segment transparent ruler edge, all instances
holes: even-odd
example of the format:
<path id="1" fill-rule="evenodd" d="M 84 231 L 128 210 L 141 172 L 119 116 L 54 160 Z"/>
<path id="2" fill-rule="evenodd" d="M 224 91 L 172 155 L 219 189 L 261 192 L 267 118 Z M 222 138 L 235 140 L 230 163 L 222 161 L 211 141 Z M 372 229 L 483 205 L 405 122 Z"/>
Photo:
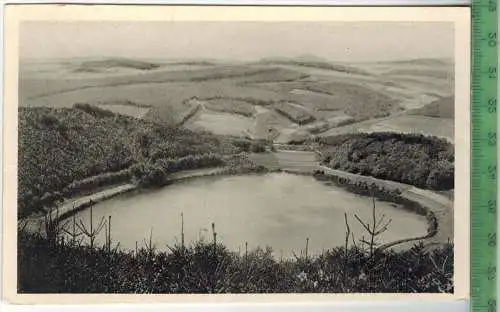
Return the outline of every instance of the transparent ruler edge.
<path id="1" fill-rule="evenodd" d="M 500 268 L 500 246 L 498 243 L 496 252 L 497 254 L 497 261 L 496 265 L 497 269 L 496 284 L 496 298 L 497 302 L 500 297 L 500 278 L 498 278 L 498 268 Z M 497 16 L 496 15 L 497 23 L 497 34 L 500 34 L 500 13 L 497 8 Z M 500 167 L 498 165 L 500 158 L 500 154 L 497 147 L 497 177 L 500 177 Z M 496 185 L 497 195 L 497 203 L 500 203 L 500 187 L 497 180 L 497 187 Z M 500 133 L 500 119 L 497 111 L 497 134 Z M 497 77 L 497 100 L 500 99 L 500 90 L 499 81 Z M 497 209 L 497 232 L 498 232 L 500 221 L 500 215 Z M 497 47 L 497 69 L 500 62 L 500 55 Z M 498 304 L 496 304 L 496 311 L 499 311 Z M 498 0 L 497 1 L 497 6 L 498 8 Z"/>
<path id="2" fill-rule="evenodd" d="M 498 272 L 500 267 L 500 245 L 497 243 L 496 256 L 496 295 L 495 299 L 497 303 L 496 304 L 496 311 L 500 311 L 498 304 L 498 299 L 500 296 L 500 280 Z M 500 13 L 498 10 L 498 0 L 496 0 L 497 8 L 496 20 L 497 22 L 497 29 L 496 27 L 497 34 L 500 34 Z M 497 146 L 497 153 L 496 157 L 497 163 L 497 177 L 500 177 L 500 166 L 498 166 L 500 158 L 500 154 Z M 498 204 L 500 201 L 500 188 L 497 180 L 496 188 L 497 202 Z M 497 101 L 500 99 L 500 89 L 498 77 L 497 78 L 497 97 L 496 95 Z M 497 134 L 500 133 L 500 123 L 498 111 L 497 112 Z M 499 51 L 497 45 L 497 69 L 500 64 L 500 56 Z M 500 215 L 497 209 L 497 233 L 499 228 L 500 222 Z"/>
<path id="3" fill-rule="evenodd" d="M 497 211 L 498 195 L 498 148 L 497 144 L 498 122 L 497 104 L 498 100 L 498 14 L 497 6 L 498 0 L 473 0 L 472 5 L 473 20 L 472 25 L 472 68 L 471 145 L 472 149 L 471 154 L 471 244 L 470 248 L 471 268 L 471 307 L 473 312 L 497 312 L 498 284 L 497 272 L 498 256 L 497 232 L 498 226 L 498 215 Z"/>

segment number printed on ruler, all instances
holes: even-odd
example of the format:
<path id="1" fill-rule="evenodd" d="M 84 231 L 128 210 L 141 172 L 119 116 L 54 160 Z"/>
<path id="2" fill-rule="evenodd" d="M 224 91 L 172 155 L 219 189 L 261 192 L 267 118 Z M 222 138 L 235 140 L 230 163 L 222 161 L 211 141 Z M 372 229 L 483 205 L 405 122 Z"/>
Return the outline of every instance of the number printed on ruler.
<path id="1" fill-rule="evenodd" d="M 472 158 L 471 247 L 471 271 L 472 311 L 478 311 L 497 312 L 497 307 L 496 285 L 497 281 L 497 176 L 497 149 L 498 59 L 497 49 L 498 41 L 498 31 L 497 0 L 477 0 L 472 2 L 473 24 L 472 113 Z"/>

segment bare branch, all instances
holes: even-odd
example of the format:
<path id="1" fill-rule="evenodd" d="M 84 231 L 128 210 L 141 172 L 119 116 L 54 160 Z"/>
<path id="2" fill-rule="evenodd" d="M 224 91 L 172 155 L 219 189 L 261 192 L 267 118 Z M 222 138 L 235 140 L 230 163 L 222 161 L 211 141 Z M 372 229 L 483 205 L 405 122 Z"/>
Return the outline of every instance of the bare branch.
<path id="1" fill-rule="evenodd" d="M 383 223 L 386 216 L 387 215 L 383 214 L 382 215 L 377 222 L 376 227 L 376 228 L 381 227 L 379 226 Z"/>
<path id="2" fill-rule="evenodd" d="M 369 232 L 370 232 L 370 228 L 356 215 L 358 214 L 354 214 L 354 216 L 363 227 Z"/>
<path id="3" fill-rule="evenodd" d="M 353 245 L 355 247 L 357 247 L 355 240 L 354 233 L 353 231 L 351 234 Z"/>
<path id="4" fill-rule="evenodd" d="M 440 271 L 433 257 L 433 254 L 431 253 L 429 253 L 429 257 L 433 265 L 436 270 L 436 271 Z"/>
<path id="5" fill-rule="evenodd" d="M 90 237 L 91 235 L 89 231 L 86 227 L 81 218 L 79 221 L 80 222 L 76 224 L 80 231 L 82 231 L 85 235 Z"/>
<path id="6" fill-rule="evenodd" d="M 113 251 L 115 251 L 115 252 L 119 250 L 120 246 L 120 242 L 118 242 L 114 248 Z"/>
<path id="7" fill-rule="evenodd" d="M 60 225 L 61 229 L 63 230 L 69 225 L 71 221 L 66 221 L 64 224 Z"/>
<path id="8" fill-rule="evenodd" d="M 369 245 L 372 243 L 368 241 L 367 242 L 364 238 L 359 241 L 365 244 Z"/>
<path id="9" fill-rule="evenodd" d="M 390 219 L 383 227 L 376 232 L 375 231 L 375 236 L 377 236 L 384 232 L 388 229 L 389 224 L 391 223 L 392 219 Z"/>
<path id="10" fill-rule="evenodd" d="M 65 233 L 72 237 L 72 238 L 74 237 L 78 237 L 84 233 L 75 233 L 66 229 L 67 228 L 62 228 L 61 230 Z"/>
<path id="11" fill-rule="evenodd" d="M 345 245 L 345 250 L 347 254 L 348 242 L 349 238 L 351 231 L 350 232 L 350 227 L 348 223 L 347 217 L 347 213 L 344 213 L 344 217 L 346 226 L 346 230 Z"/>
<path id="12" fill-rule="evenodd" d="M 172 252 L 174 252 L 174 249 L 167 244 L 165 246 Z"/>
<path id="13" fill-rule="evenodd" d="M 446 255 L 445 259 L 442 265 L 441 272 L 444 273 L 445 271 L 445 266 L 448 260 L 448 255 Z"/>
<path id="14" fill-rule="evenodd" d="M 105 217 L 103 216 L 100 221 L 96 228 L 95 230 L 94 228 L 93 234 L 96 235 L 100 233 L 104 227 L 104 226 L 106 222 Z"/>

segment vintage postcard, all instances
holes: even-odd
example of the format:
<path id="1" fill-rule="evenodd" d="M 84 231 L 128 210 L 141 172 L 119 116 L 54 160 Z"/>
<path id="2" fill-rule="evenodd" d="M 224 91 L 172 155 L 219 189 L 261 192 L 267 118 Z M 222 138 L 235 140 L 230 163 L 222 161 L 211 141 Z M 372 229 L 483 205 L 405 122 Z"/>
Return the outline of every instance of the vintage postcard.
<path id="1" fill-rule="evenodd" d="M 6 7 L 4 129 L 4 300 L 16 303 L 171 302 L 275 302 L 380 299 L 466 299 L 469 293 L 469 118 L 470 14 L 468 8 L 418 7 L 398 8 L 294 7 L 14 5 Z"/>

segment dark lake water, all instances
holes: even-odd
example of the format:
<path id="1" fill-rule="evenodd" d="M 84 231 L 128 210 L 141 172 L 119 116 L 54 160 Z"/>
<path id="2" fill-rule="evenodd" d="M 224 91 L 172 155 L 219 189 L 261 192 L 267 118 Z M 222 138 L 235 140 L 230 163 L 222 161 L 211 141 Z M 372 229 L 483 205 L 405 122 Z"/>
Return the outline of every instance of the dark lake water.
<path id="1" fill-rule="evenodd" d="M 185 239 L 187 243 L 200 239 L 212 240 L 211 225 L 214 221 L 218 240 L 234 251 L 244 251 L 246 241 L 249 249 L 268 246 L 273 248 L 275 256 L 289 257 L 294 251 L 297 255 L 305 248 L 306 238 L 309 238 L 309 254 L 315 254 L 336 246 L 343 246 L 345 239 L 345 229 L 344 212 L 347 213 L 351 229 L 357 240 L 367 234 L 355 219 L 354 213 L 364 220 L 372 220 L 372 198 L 353 194 L 310 177 L 283 173 L 271 173 L 263 175 L 232 176 L 199 178 L 171 185 L 158 190 L 120 196 L 95 205 L 93 210 L 94 222 L 102 217 L 112 216 L 112 238 L 115 243 L 120 242 L 121 249 L 135 249 L 136 241 L 140 247 L 145 245 L 143 239 L 148 240 L 152 228 L 152 240 L 158 249 L 167 250 L 166 244 L 172 245 L 180 241 L 181 227 L 181 212 L 184 216 L 184 227 Z M 425 218 L 405 210 L 392 203 L 376 201 L 377 215 L 384 214 L 393 220 L 388 230 L 381 238 L 384 242 L 426 234 L 427 226 Z M 85 210 L 76 215 L 76 219 L 82 219 L 87 225 L 89 221 L 89 211 Z M 104 235 L 97 240 L 102 243 Z"/>

